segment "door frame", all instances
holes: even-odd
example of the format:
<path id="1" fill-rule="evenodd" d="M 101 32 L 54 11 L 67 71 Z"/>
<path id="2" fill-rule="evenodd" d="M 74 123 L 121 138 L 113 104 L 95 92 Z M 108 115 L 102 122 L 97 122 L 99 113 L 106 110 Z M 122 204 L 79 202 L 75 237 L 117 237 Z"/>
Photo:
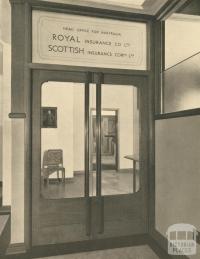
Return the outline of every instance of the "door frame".
<path id="1" fill-rule="evenodd" d="M 32 245 L 37 245 L 36 241 L 39 235 L 38 234 L 40 230 L 40 225 L 42 221 L 42 217 L 40 217 L 40 206 L 41 199 L 40 195 L 41 191 L 41 173 L 39 173 L 41 165 L 41 134 L 40 125 L 41 121 L 40 117 L 41 115 L 40 111 L 41 107 L 41 90 L 43 83 L 50 81 L 67 82 L 73 82 L 84 83 L 85 94 L 86 98 L 88 90 L 90 77 L 88 73 L 84 72 L 74 71 L 59 71 L 53 70 L 49 71 L 39 70 L 33 70 L 32 77 L 32 102 L 32 108 L 31 112 L 32 116 L 32 127 L 31 125 L 32 133 L 32 167 L 32 188 L 31 186 L 32 194 L 32 206 L 34 203 L 34 208 L 32 207 L 32 218 L 31 222 L 32 226 L 31 228 L 32 230 L 31 235 Z M 86 205 L 88 205 L 90 201 L 86 198 L 89 198 L 89 175 L 87 172 L 85 179 L 85 187 L 86 185 L 84 196 L 86 199 Z M 86 211 L 86 219 L 88 218 L 85 223 L 86 229 L 86 235 L 90 230 L 90 211 L 88 208 Z M 88 157 L 86 157 L 88 152 L 85 152 L 85 158 L 83 157 L 85 161 L 85 171 L 88 172 Z M 87 117 L 87 112 L 85 109 L 85 129 L 87 129 L 88 120 Z M 47 207 L 53 206 L 52 205 L 51 199 L 46 199 L 47 203 Z M 64 206 L 65 201 L 62 199 L 58 199 L 58 200 L 61 205 L 59 206 Z M 77 198 L 76 203 L 80 206 L 81 202 L 81 198 Z M 85 130 L 85 137 L 87 142 L 89 143 L 87 136 L 87 130 Z M 85 149 L 86 150 L 89 148 L 86 142 Z M 55 202 L 56 205 L 58 202 Z"/>
<path id="2" fill-rule="evenodd" d="M 116 157 L 115 159 L 116 171 L 120 170 L 119 169 L 119 164 L 120 166 L 119 159 L 119 128 L 118 130 L 119 124 L 119 109 L 113 108 L 102 108 L 102 111 L 115 111 L 116 113 L 116 137 L 117 135 L 116 140 Z M 90 167 L 93 168 L 92 165 L 92 155 L 91 151 L 92 141 L 90 141 L 91 145 L 90 146 Z M 93 127 L 92 121 L 92 117 L 91 115 L 90 122 L 90 127 L 89 127 L 92 133 Z M 90 108 L 90 114 L 92 115 L 92 111 L 97 109 L 94 108 Z"/>
<path id="3" fill-rule="evenodd" d="M 101 69 L 100 72 L 109 72 L 115 74 L 131 74 L 148 78 L 149 98 L 148 106 L 149 108 L 149 148 L 149 199 L 149 226 L 150 230 L 155 230 L 155 142 L 154 100 L 155 89 L 159 84 L 157 67 L 160 62 L 158 61 L 159 57 L 155 54 L 159 52 L 160 36 L 159 26 L 160 22 L 155 20 L 152 16 L 143 14 L 129 13 L 121 11 L 107 10 L 92 7 L 80 6 L 69 4 L 56 3 L 44 1 L 32 0 L 27 1 L 21 0 L 10 0 L 12 7 L 12 20 L 14 21 L 12 25 L 12 46 L 13 50 L 12 57 L 12 84 L 11 89 L 12 93 L 11 104 L 11 111 L 10 118 L 25 118 L 25 145 L 24 167 L 25 171 L 24 180 L 24 205 L 25 209 L 24 216 L 24 242 L 28 250 L 32 245 L 31 233 L 32 229 L 32 193 L 31 191 L 32 185 L 31 181 L 32 177 L 31 165 L 32 153 L 31 144 L 32 126 L 31 101 L 32 75 L 36 70 L 46 71 L 50 71 L 54 70 L 59 71 L 72 70 L 98 72 L 100 69 L 89 67 L 76 67 L 59 65 L 39 64 L 32 63 L 32 9 L 58 12 L 59 13 L 77 14 L 96 17 L 147 23 L 148 27 L 149 63 L 149 70 L 145 71 L 110 69 Z"/>
<path id="4" fill-rule="evenodd" d="M 83 83 L 83 78 L 85 78 L 85 82 L 87 82 L 87 86 L 85 88 L 87 92 L 89 85 L 89 80 L 98 85 L 100 84 L 99 79 L 99 73 L 89 71 L 86 67 L 84 72 L 84 70 L 80 71 L 76 68 L 75 70 L 67 70 L 69 71 L 59 70 L 33 69 L 32 74 L 33 81 L 32 84 L 32 94 L 33 96 L 34 85 L 39 83 L 40 87 L 44 82 L 49 81 L 70 81 L 70 76 L 69 78 L 68 72 L 71 74 L 72 82 L 79 82 Z M 142 83 L 140 82 L 144 80 L 146 83 L 145 88 L 148 93 L 148 74 L 140 75 L 133 74 L 123 73 L 119 74 L 116 70 L 115 73 L 110 74 L 108 70 L 107 73 L 104 73 L 104 82 L 112 84 L 130 84 L 134 81 L 137 86 L 137 82 Z M 35 146 L 38 146 L 40 149 L 40 140 L 37 144 L 32 140 L 32 167 L 41 159 L 40 150 L 35 151 Z M 40 188 L 38 184 L 33 188 L 32 197 L 32 205 L 35 204 L 35 200 L 40 199 Z M 39 211 L 31 206 L 33 214 L 31 214 L 32 222 L 38 220 Z M 38 175 L 34 174 L 34 170 L 32 170 L 32 183 L 39 182 Z M 38 229 L 33 223 L 31 228 L 33 232 L 33 236 L 37 237 Z M 90 120 L 86 119 L 85 124 L 86 129 L 85 133 L 86 135 L 86 139 L 89 140 L 87 128 L 89 127 L 89 121 Z M 91 223 L 89 218 L 86 223 L 86 229 L 90 229 L 87 231 L 90 231 Z M 32 134 L 35 134 L 34 130 L 33 125 L 35 125 L 34 116 L 32 118 Z M 143 208 L 145 210 L 146 226 L 148 219 L 148 213 L 147 209 Z M 87 151 L 89 147 L 89 142 L 90 141 L 86 141 L 85 150 Z M 147 201 L 147 186 L 146 187 L 146 193 L 142 199 Z M 101 186 L 99 186 L 99 192 L 96 193 L 98 198 L 101 194 Z M 85 157 L 86 166 L 89 170 L 88 158 Z M 89 113 L 89 109 L 84 116 L 88 117 Z M 86 191 L 85 195 L 87 198 L 90 194 Z M 38 107 L 40 107 L 41 100 L 38 100 Z M 88 210 L 88 217 L 90 217 L 90 210 Z M 145 141 L 148 142 L 148 133 Z M 32 105 L 32 109 L 36 109 L 36 107 Z M 147 231 L 147 226 L 144 228 L 146 229 L 145 234 Z M 147 178 L 144 183 L 147 184 L 147 180 Z M 124 82 L 124 78 L 126 78 L 126 82 Z M 99 112 L 101 107 L 99 107 L 99 110 L 97 113 Z M 98 157 L 101 154 L 97 154 Z M 97 161 L 101 161 L 98 158 Z M 147 202 L 143 203 L 147 205 Z M 99 220 L 102 221 L 101 217 Z M 91 73 L 93 73 L 91 78 Z M 97 180 L 100 182 L 100 179 Z M 98 102 L 97 105 L 98 108 Z"/>

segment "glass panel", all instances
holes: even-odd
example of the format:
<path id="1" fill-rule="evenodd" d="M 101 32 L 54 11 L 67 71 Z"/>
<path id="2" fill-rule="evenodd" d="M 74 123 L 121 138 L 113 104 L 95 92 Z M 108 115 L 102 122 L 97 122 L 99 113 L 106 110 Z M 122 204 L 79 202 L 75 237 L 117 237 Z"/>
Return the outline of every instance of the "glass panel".
<path id="1" fill-rule="evenodd" d="M 137 99 L 137 88 L 132 86 L 124 85 L 102 85 L 102 110 L 101 128 L 102 130 L 101 143 L 102 189 L 102 195 L 112 195 L 132 193 L 139 190 L 139 116 L 139 109 Z"/>
<path id="2" fill-rule="evenodd" d="M 90 132 L 89 130 L 90 134 L 90 196 L 95 196 L 96 194 L 96 84 L 90 84 Z"/>
<path id="3" fill-rule="evenodd" d="M 68 82 L 48 82 L 43 84 L 42 89 L 41 126 L 41 187 L 43 198 L 59 198 L 84 197 L 84 183 L 85 179 L 84 168 L 84 88 L 84 84 Z"/>
<path id="4" fill-rule="evenodd" d="M 165 53 L 164 62 L 165 70 L 162 75 L 163 80 L 162 103 L 163 101 L 162 110 L 163 113 L 168 113 L 181 111 L 190 109 L 199 108 L 200 98 L 200 77 L 199 73 L 200 63 L 199 41 L 200 25 L 200 21 L 197 16 L 176 13 L 169 17 L 165 22 Z"/>
<path id="5" fill-rule="evenodd" d="M 163 74 L 163 91 L 164 113 L 176 112 L 178 111 L 190 109 L 199 108 L 200 106 L 200 76 L 199 72 L 200 66 L 200 53 L 175 66 L 167 70 Z"/>

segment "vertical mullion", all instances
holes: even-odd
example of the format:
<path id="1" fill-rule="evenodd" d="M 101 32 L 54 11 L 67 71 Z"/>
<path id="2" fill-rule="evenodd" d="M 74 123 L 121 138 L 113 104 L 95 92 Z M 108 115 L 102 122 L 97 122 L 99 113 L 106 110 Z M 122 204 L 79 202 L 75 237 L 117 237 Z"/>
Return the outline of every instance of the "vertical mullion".
<path id="1" fill-rule="evenodd" d="M 96 140 L 97 145 L 96 154 L 97 173 L 96 182 L 96 192 L 98 208 L 98 214 L 99 228 L 98 233 L 101 234 L 104 232 L 104 200 L 102 196 L 101 198 L 101 185 L 102 187 L 101 176 L 102 172 L 101 171 L 102 167 L 101 169 L 101 114 L 102 106 L 101 108 L 102 98 L 101 93 L 102 93 L 103 73 L 98 73 L 98 80 L 96 86 L 96 124 L 97 126 L 96 131 L 97 129 Z"/>
<path id="2" fill-rule="evenodd" d="M 96 196 L 101 196 L 101 84 L 98 78 L 98 82 L 96 85 L 96 171 L 97 175 L 96 180 Z"/>
<path id="3" fill-rule="evenodd" d="M 89 105 L 90 99 L 89 97 L 90 91 L 91 73 L 87 73 L 87 75 L 85 85 L 85 129 L 85 153 L 84 155 L 85 159 L 84 163 L 85 175 L 85 188 L 86 208 L 86 235 L 89 236 L 91 235 L 91 220 L 92 215 L 91 206 L 91 200 L 89 196 L 89 152 L 90 151 L 89 146 L 90 145 L 89 140 L 89 133 L 90 135 L 89 128 Z"/>
<path id="4" fill-rule="evenodd" d="M 165 69 L 165 21 L 162 21 L 161 24 L 161 40 L 162 38 L 161 45 L 161 59 L 162 57 L 161 69 L 160 84 L 161 92 L 160 96 L 161 102 L 161 108 L 160 112 L 163 113 L 165 112 L 164 106 L 165 107 L 164 103 L 165 91 L 165 71 L 164 73 Z"/>
<path id="5" fill-rule="evenodd" d="M 103 79 L 103 75 L 104 74 L 100 73 L 98 75 L 98 81 L 96 85 L 96 128 L 97 132 L 96 137 L 96 146 L 97 144 L 96 151 L 96 165 L 97 170 L 96 185 L 96 196 L 101 196 L 101 86 Z"/>
<path id="6" fill-rule="evenodd" d="M 89 114 L 89 94 L 90 90 L 89 87 L 91 80 L 91 73 L 88 73 L 85 85 L 85 155 L 84 153 L 85 159 L 85 197 L 89 197 L 89 150 Z"/>

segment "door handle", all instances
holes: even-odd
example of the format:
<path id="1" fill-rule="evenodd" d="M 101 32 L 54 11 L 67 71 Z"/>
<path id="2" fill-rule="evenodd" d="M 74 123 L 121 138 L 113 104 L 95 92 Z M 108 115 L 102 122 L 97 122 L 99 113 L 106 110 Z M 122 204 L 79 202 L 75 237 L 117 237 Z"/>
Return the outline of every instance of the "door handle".
<path id="1" fill-rule="evenodd" d="M 103 75 L 104 74 L 100 73 L 98 75 L 98 81 L 96 85 L 96 109 L 97 113 L 96 120 L 97 131 L 96 140 L 97 145 L 96 160 L 97 169 L 96 186 L 97 190 L 96 194 L 97 196 L 98 220 L 99 226 L 98 233 L 101 234 L 104 232 L 104 199 L 101 195 L 101 175 L 102 171 L 101 164 L 101 144 L 102 138 L 101 119 L 101 111 L 102 107 L 101 106 L 102 100 L 101 91 L 101 87 L 104 80 Z"/>
<path id="2" fill-rule="evenodd" d="M 89 128 L 89 97 L 90 93 L 89 91 L 89 87 L 91 80 L 91 73 L 87 73 L 87 77 L 85 85 L 85 190 L 86 208 L 86 235 L 89 236 L 91 235 L 91 229 L 92 211 L 91 206 L 92 206 L 91 202 L 91 198 L 89 195 L 89 178 L 90 180 L 89 171 Z"/>

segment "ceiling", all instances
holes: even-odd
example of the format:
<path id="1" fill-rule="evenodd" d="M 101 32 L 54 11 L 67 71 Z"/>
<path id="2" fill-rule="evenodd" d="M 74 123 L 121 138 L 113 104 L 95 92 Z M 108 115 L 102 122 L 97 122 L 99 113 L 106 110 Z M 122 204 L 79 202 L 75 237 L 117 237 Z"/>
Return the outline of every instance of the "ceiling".
<path id="1" fill-rule="evenodd" d="M 91 2 L 104 4 L 108 5 L 109 3 L 109 5 L 118 6 L 127 7 L 137 9 L 143 9 L 143 5 L 146 0 L 123 0 L 125 1 L 119 0 L 88 0 Z"/>
<path id="2" fill-rule="evenodd" d="M 193 0 L 189 2 L 188 5 L 181 9 L 179 12 L 180 13 L 192 15 L 198 15 L 199 17 L 200 13 L 200 1 L 198 0 Z"/>
<path id="3" fill-rule="evenodd" d="M 71 0 L 44 0 L 42 1 L 61 3 L 77 5 L 93 7 L 104 9 L 121 11 L 138 13 L 151 15 L 155 15 L 169 0 L 75 0 L 77 1 Z"/>

